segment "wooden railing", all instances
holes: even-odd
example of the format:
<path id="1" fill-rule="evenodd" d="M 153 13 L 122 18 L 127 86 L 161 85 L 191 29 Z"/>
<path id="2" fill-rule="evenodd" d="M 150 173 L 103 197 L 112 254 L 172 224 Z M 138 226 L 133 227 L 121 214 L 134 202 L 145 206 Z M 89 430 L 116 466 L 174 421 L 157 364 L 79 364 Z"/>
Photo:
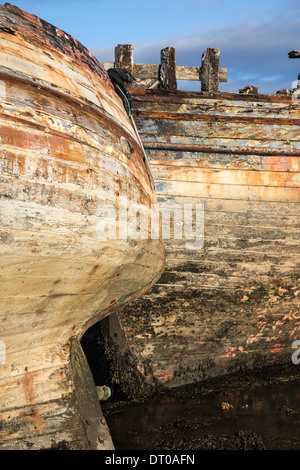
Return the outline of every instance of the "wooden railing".
<path id="1" fill-rule="evenodd" d="M 227 82 L 227 68 L 219 68 L 220 60 L 220 49 L 209 48 L 203 53 L 202 57 L 201 66 L 197 67 L 185 66 L 176 66 L 175 50 L 172 46 L 161 50 L 161 62 L 159 65 L 145 64 L 135 64 L 133 60 L 133 55 L 134 45 L 128 44 L 119 44 L 115 49 L 115 62 L 104 62 L 104 67 L 108 69 L 113 67 L 124 68 L 135 77 L 134 87 L 141 88 L 154 88 L 158 86 L 165 90 L 173 91 L 177 90 L 177 80 L 196 80 L 201 82 L 201 91 L 210 92 L 219 92 L 219 82 Z"/>

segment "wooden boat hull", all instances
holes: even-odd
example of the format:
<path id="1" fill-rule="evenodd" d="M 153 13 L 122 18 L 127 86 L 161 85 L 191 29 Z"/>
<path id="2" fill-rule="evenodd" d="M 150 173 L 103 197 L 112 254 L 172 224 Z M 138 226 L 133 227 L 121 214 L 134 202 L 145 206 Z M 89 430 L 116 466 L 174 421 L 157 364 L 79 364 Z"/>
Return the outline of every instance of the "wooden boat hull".
<path id="1" fill-rule="evenodd" d="M 99 236 L 99 223 L 106 207 L 113 207 L 118 215 L 120 199 L 125 198 L 129 208 L 136 203 L 148 208 L 156 202 L 155 190 L 139 142 L 129 119 L 105 71 L 92 55 L 75 39 L 38 18 L 10 5 L 0 6 L 0 239 L 1 311 L 0 315 L 2 356 L 0 367 L 0 402 L 1 418 L 0 447 L 5 449 L 42 448 L 113 448 L 88 367 L 80 346 L 80 338 L 89 326 L 144 292 L 159 278 L 164 266 L 164 246 L 162 240 L 124 238 L 106 239 Z"/>
<path id="2" fill-rule="evenodd" d="M 122 321 L 130 343 L 136 352 L 142 368 L 144 361 L 150 361 L 155 377 L 170 387 L 200 380 L 246 367 L 258 367 L 283 361 L 290 363 L 293 352 L 292 343 L 300 338 L 299 305 L 299 226 L 300 110 L 290 97 L 275 95 L 252 95 L 176 91 L 165 93 L 158 90 L 142 90 L 131 90 L 136 122 L 149 159 L 160 204 L 193 204 L 195 214 L 196 204 L 204 204 L 204 243 L 201 249 L 186 250 L 186 238 L 166 240 L 166 269 L 159 283 L 141 299 L 128 306 L 124 311 Z"/>

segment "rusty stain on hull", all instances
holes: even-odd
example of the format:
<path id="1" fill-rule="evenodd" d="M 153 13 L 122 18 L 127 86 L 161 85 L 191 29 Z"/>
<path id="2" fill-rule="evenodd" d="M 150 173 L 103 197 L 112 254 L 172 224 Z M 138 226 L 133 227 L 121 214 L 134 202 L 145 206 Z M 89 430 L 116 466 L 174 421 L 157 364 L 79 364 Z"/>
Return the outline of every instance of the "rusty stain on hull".
<path id="1" fill-rule="evenodd" d="M 1 310 L 0 317 L 1 341 L 5 344 L 6 360 L 0 367 L 0 448 L 5 449 L 34 449 L 67 447 L 71 449 L 112 449 L 113 445 L 102 414 L 93 381 L 80 345 L 80 339 L 87 328 L 134 298 L 145 293 L 159 278 L 164 268 L 164 244 L 160 239 L 122 240 L 101 240 L 97 235 L 99 212 L 105 203 L 118 208 L 121 197 L 126 197 L 129 205 L 140 204 L 147 208 L 156 203 L 155 189 L 144 159 L 143 151 L 121 101 L 115 92 L 106 72 L 94 57 L 74 38 L 40 19 L 14 6 L 8 4 L 0 7 L 0 241 Z M 127 139 L 133 150 L 130 160 L 124 152 L 121 139 Z"/>

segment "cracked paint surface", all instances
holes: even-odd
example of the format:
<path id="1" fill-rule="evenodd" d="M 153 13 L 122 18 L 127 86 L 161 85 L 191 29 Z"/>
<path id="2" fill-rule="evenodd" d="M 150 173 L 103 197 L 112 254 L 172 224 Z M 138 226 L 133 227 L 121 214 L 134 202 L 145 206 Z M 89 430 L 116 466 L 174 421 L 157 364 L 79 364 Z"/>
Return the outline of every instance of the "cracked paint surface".
<path id="1" fill-rule="evenodd" d="M 43 448 L 67 445 L 71 448 L 98 448 L 109 445 L 109 437 L 98 440 L 98 430 L 106 434 L 103 418 L 97 408 L 98 420 L 84 420 L 89 407 L 82 399 L 83 393 L 90 393 L 91 404 L 97 398 L 85 383 L 92 387 L 83 356 L 71 345 L 74 338 L 78 341 L 88 327 L 108 315 L 116 308 L 147 291 L 160 276 L 164 267 L 164 246 L 161 240 L 103 240 L 96 234 L 102 207 L 107 203 L 118 209 L 121 196 L 127 198 L 128 206 L 139 204 L 147 208 L 156 202 L 155 189 L 138 140 L 120 99 L 115 92 L 105 70 L 91 54 L 74 38 L 40 19 L 11 5 L 0 6 L 0 267 L 1 337 L 6 347 L 6 362 L 0 366 L 1 448 Z M 132 151 L 130 160 L 124 150 L 124 140 L 130 144 Z"/>

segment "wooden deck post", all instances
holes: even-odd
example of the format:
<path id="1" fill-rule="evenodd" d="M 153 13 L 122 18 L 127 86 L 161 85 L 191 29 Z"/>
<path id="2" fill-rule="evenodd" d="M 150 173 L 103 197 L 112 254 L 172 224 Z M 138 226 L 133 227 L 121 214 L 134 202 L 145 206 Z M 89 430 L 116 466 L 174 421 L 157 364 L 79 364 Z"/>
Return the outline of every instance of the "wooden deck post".
<path id="1" fill-rule="evenodd" d="M 219 91 L 219 75 L 220 53 L 220 49 L 209 48 L 202 54 L 201 75 L 200 73 L 201 79 L 201 91 L 211 92 L 216 93 Z"/>
<path id="2" fill-rule="evenodd" d="M 107 69 L 114 67 L 125 68 L 135 79 L 133 88 L 143 88 L 148 89 L 155 88 L 159 85 L 162 90 L 177 91 L 177 80 L 186 80 L 201 81 L 201 91 L 218 92 L 219 82 L 227 82 L 227 68 L 219 68 L 220 56 L 220 49 L 209 48 L 202 56 L 202 65 L 197 67 L 187 66 L 176 66 L 175 53 L 175 48 L 169 47 L 161 50 L 161 61 L 160 65 L 152 64 L 136 64 L 133 60 L 133 55 L 134 45 L 128 44 L 119 44 L 115 48 L 115 57 L 114 62 L 104 62 L 103 66 Z"/>
<path id="3" fill-rule="evenodd" d="M 161 50 L 161 62 L 158 73 L 159 75 L 159 80 L 161 88 L 165 90 L 173 91 L 177 91 L 176 70 L 175 49 L 171 47 L 168 47 Z"/>
<path id="4" fill-rule="evenodd" d="M 134 65 L 133 60 L 133 55 L 134 45 L 130 44 L 117 44 L 119 45 L 115 47 L 115 67 L 118 68 L 122 69 L 123 68 L 127 70 L 128 72 L 132 74 L 133 72 Z"/>
<path id="5" fill-rule="evenodd" d="M 290 59 L 291 58 L 300 58 L 300 49 L 298 50 L 294 50 L 288 53 Z"/>

